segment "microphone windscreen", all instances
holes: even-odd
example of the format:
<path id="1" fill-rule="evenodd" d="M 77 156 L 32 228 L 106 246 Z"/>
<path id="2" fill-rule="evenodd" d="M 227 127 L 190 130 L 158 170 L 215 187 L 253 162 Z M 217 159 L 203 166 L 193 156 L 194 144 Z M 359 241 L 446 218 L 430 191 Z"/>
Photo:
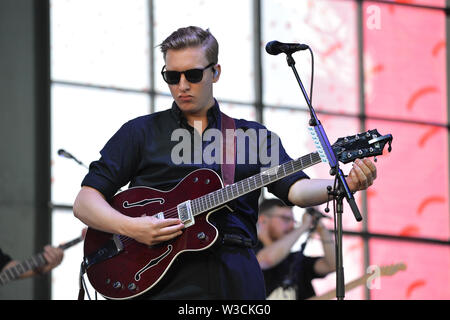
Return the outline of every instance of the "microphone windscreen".
<path id="1" fill-rule="evenodd" d="M 281 53 L 282 53 L 282 51 L 280 47 L 280 42 L 276 41 L 271 41 L 267 43 L 265 48 L 267 53 L 271 54 L 272 55 L 277 55 Z"/>

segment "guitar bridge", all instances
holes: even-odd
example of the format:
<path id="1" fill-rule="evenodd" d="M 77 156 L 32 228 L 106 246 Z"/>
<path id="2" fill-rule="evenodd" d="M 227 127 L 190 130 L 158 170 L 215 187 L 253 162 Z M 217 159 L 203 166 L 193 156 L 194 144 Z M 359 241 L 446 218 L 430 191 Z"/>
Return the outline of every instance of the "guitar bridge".
<path id="1" fill-rule="evenodd" d="M 186 227 L 188 227 L 194 224 L 196 224 L 195 223 L 191 208 L 191 201 L 189 200 L 182 203 L 177 206 L 178 216 L 185 226 Z"/>

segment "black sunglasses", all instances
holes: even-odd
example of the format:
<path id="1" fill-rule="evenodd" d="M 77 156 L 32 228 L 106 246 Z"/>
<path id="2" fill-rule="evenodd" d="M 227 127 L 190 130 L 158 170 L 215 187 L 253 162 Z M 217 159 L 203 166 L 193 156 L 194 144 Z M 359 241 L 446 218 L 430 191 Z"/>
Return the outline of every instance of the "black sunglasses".
<path id="1" fill-rule="evenodd" d="M 186 75 L 185 76 L 186 80 L 192 83 L 197 83 L 201 81 L 203 77 L 203 71 L 215 65 L 215 63 L 211 63 L 202 69 L 191 69 L 184 71 L 178 72 L 180 71 L 164 71 L 164 70 L 166 66 L 163 66 L 161 73 L 165 82 L 169 84 L 170 85 L 178 84 L 180 80 L 182 74 Z"/>

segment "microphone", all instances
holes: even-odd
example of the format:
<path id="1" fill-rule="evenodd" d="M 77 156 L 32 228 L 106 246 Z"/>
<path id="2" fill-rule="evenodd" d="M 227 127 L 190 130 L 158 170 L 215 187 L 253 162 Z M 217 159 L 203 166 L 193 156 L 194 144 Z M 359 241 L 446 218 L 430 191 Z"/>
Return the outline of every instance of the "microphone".
<path id="1" fill-rule="evenodd" d="M 331 219 L 330 217 L 315 209 L 315 208 L 310 207 L 306 209 L 306 213 L 307 213 L 317 219 L 324 218 Z"/>
<path id="2" fill-rule="evenodd" d="M 66 158 L 72 159 L 74 158 L 73 155 L 72 155 L 68 152 L 63 149 L 60 149 L 57 151 L 58 155 L 59 155 Z"/>
<path id="3" fill-rule="evenodd" d="M 88 167 L 81 162 L 81 161 L 76 158 L 71 154 L 63 149 L 59 149 L 57 152 L 59 156 L 65 157 L 66 158 L 71 159 L 78 163 L 80 165 L 87 168 Z"/>
<path id="4" fill-rule="evenodd" d="M 293 43 L 284 43 L 277 41 L 271 41 L 266 44 L 266 52 L 272 55 L 277 55 L 281 53 L 290 54 L 301 50 L 305 50 L 309 49 L 309 46 L 305 44 Z"/>

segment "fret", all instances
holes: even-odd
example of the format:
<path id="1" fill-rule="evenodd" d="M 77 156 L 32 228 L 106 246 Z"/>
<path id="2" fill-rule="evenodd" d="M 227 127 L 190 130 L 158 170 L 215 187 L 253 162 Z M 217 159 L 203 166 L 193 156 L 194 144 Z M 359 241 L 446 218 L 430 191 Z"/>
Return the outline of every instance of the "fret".
<path id="1" fill-rule="evenodd" d="M 218 192 L 219 191 L 215 191 L 214 194 L 214 202 L 215 206 L 218 206 L 220 203 Z"/>
<path id="2" fill-rule="evenodd" d="M 37 257 L 32 257 L 31 260 L 32 265 L 34 268 L 39 267 L 39 262 L 36 260 L 34 259 Z"/>
<path id="3" fill-rule="evenodd" d="M 214 193 L 214 206 L 216 206 L 220 203 L 218 199 L 218 195 L 216 190 Z"/>
<path id="4" fill-rule="evenodd" d="M 197 201 L 193 200 L 192 200 L 191 203 L 191 208 L 193 212 L 194 217 L 198 212 L 197 203 Z"/>
<path id="5" fill-rule="evenodd" d="M 18 268 L 14 267 L 10 269 L 12 274 L 14 275 L 14 278 L 18 278 L 21 274 L 20 273 L 17 269 Z"/>
<path id="6" fill-rule="evenodd" d="M 27 270 L 31 270 L 32 268 L 32 267 L 29 262 L 28 260 L 30 259 L 28 259 L 23 262 L 23 263 L 27 269 Z"/>
<path id="7" fill-rule="evenodd" d="M 262 187 L 264 185 L 262 175 L 260 174 L 258 175 L 260 182 L 259 183 L 259 187 Z"/>
<path id="8" fill-rule="evenodd" d="M 220 203 L 220 202 L 218 198 L 218 192 L 217 190 L 211 193 L 212 201 L 212 207 L 217 207 Z"/>
<path id="9" fill-rule="evenodd" d="M 217 204 L 215 198 L 215 193 L 217 192 L 213 192 L 212 194 L 211 192 L 211 207 L 216 207 Z"/>
<path id="10" fill-rule="evenodd" d="M 207 206 L 205 197 L 200 198 L 202 199 L 203 210 L 206 211 L 207 210 Z"/>
<path id="11" fill-rule="evenodd" d="M 285 177 L 286 176 L 285 165 L 284 163 L 282 166 L 283 170 L 283 174 L 284 172 L 283 177 Z"/>
<path id="12" fill-rule="evenodd" d="M 211 198 L 210 196 L 211 202 L 211 208 L 216 206 L 216 202 L 215 193 L 214 191 L 212 194 L 211 192 Z"/>
<path id="13" fill-rule="evenodd" d="M 222 196 L 222 201 L 221 199 L 222 203 L 225 203 L 226 202 L 224 198 L 224 195 L 223 190 L 220 190 L 219 194 Z"/>
<path id="14" fill-rule="evenodd" d="M 229 201 L 228 192 L 227 194 L 228 186 L 226 186 L 223 190 L 223 194 L 224 202 L 228 202 Z"/>
<path id="15" fill-rule="evenodd" d="M 19 264 L 15 266 L 17 270 L 20 274 L 24 273 L 26 270 L 25 271 L 23 265 L 19 263 Z"/>
<path id="16" fill-rule="evenodd" d="M 262 175 L 263 185 L 264 185 L 268 184 L 268 180 L 269 180 L 267 175 Z"/>
<path id="17" fill-rule="evenodd" d="M 5 272 L 1 272 L 3 273 L 0 273 L 0 283 L 3 284 L 4 284 L 9 280 Z"/>
<path id="18" fill-rule="evenodd" d="M 13 272 L 12 274 L 12 269 L 14 268 L 10 268 L 6 270 L 5 269 L 5 273 L 8 277 L 10 281 L 11 280 L 15 278 Z"/>
<path id="19" fill-rule="evenodd" d="M 208 206 L 208 199 L 206 194 L 204 197 L 203 195 L 203 200 L 205 208 L 205 211 L 207 211 L 209 207 Z"/>
<path id="20" fill-rule="evenodd" d="M 214 193 L 211 193 L 208 195 L 210 207 L 208 208 L 210 209 L 214 207 Z"/>
<path id="21" fill-rule="evenodd" d="M 250 187 L 249 189 L 245 184 L 245 182 L 247 182 L 247 186 L 248 185 L 248 181 L 246 181 L 244 181 L 248 179 L 245 179 L 241 181 L 242 192 L 241 195 L 249 192 L 250 191 Z"/>
<path id="22" fill-rule="evenodd" d="M 293 172 L 290 172 L 289 163 L 285 163 L 283 164 L 285 176 L 287 176 L 291 174 Z"/>
<path id="23" fill-rule="evenodd" d="M 241 181 L 240 182 L 242 192 L 239 193 L 240 196 L 249 192 L 249 188 L 248 190 L 247 186 L 245 186 L 245 179 Z"/>
<path id="24" fill-rule="evenodd" d="M 236 188 L 238 196 L 239 194 L 243 194 L 244 192 L 243 186 L 241 182 L 242 181 L 240 181 L 236 183 Z"/>
<path id="25" fill-rule="evenodd" d="M 206 195 L 207 204 L 207 208 L 210 209 L 212 207 L 210 199 L 210 195 Z"/>
<path id="26" fill-rule="evenodd" d="M 198 199 L 197 198 L 195 202 L 196 202 L 197 213 L 198 213 L 202 212 L 201 203 L 202 202 Z"/>
<path id="27" fill-rule="evenodd" d="M 203 207 L 202 202 L 200 197 L 197 202 L 199 210 L 199 212 L 203 212 Z"/>
<path id="28" fill-rule="evenodd" d="M 198 210 L 199 214 L 201 212 L 203 212 L 202 204 L 201 199 L 196 199 L 198 200 L 197 203 Z"/>

